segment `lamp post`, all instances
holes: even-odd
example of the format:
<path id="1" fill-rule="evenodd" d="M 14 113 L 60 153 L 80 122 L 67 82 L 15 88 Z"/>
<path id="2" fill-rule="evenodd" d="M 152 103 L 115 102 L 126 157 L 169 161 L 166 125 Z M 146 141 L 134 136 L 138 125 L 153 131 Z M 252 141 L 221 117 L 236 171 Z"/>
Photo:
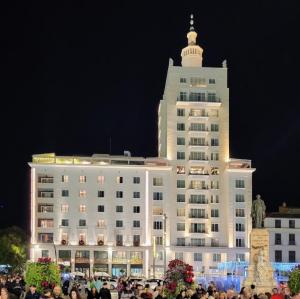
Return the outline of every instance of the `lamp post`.
<path id="1" fill-rule="evenodd" d="M 56 246 L 54 242 L 54 239 L 53 242 L 54 250 L 55 254 L 55 258 L 56 264 L 58 264 L 57 257 L 57 253 Z"/>
<path id="2" fill-rule="evenodd" d="M 156 251 L 156 243 L 155 236 L 153 236 L 153 253 L 152 251 L 153 255 L 153 278 L 155 278 L 155 270 L 156 264 L 155 266 Z"/>

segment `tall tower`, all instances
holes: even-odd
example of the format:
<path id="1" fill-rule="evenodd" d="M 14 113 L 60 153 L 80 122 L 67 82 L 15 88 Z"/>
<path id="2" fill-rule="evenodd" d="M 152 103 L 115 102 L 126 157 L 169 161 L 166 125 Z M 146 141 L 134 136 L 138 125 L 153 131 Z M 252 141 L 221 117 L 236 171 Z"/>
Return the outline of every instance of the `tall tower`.
<path id="1" fill-rule="evenodd" d="M 194 28 L 193 14 L 191 15 L 190 28 L 187 34 L 188 44 L 181 52 L 182 66 L 173 66 L 173 59 L 170 59 L 163 98 L 160 102 L 159 110 L 158 139 L 159 156 L 168 158 L 173 166 L 176 179 L 176 197 L 170 199 L 172 203 L 170 213 L 170 249 L 174 255 L 194 264 L 196 272 L 209 271 L 209 267 L 217 267 L 217 263 L 237 259 L 241 261 L 248 259 L 249 236 L 251 225 L 250 211 L 252 196 L 252 174 L 251 161 L 247 160 L 229 159 L 229 90 L 227 86 L 227 68 L 224 62 L 222 67 L 202 67 L 202 49 L 196 42 L 197 34 Z"/>

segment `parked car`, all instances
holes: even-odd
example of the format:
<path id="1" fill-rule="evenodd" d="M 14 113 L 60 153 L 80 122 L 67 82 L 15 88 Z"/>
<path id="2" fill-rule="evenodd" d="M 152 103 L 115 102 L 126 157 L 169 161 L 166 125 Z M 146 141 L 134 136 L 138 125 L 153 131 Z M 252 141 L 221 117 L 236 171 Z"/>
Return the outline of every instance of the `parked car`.
<path id="1" fill-rule="evenodd" d="M 145 278 L 141 277 L 138 277 L 133 276 L 129 277 L 128 281 L 131 283 L 135 283 L 135 282 L 143 286 L 144 286 L 145 282 Z"/>
<path id="2" fill-rule="evenodd" d="M 151 289 L 155 290 L 154 289 L 158 286 L 158 284 L 162 285 L 163 284 L 163 280 L 161 279 L 157 279 L 151 278 L 153 279 L 148 279 L 144 281 L 144 285 L 149 284 Z"/>
<path id="3" fill-rule="evenodd" d="M 117 285 L 117 280 L 112 278 L 108 278 L 110 277 L 101 279 L 102 282 L 106 282 L 110 285 L 110 289 L 112 290 L 116 289 Z"/>

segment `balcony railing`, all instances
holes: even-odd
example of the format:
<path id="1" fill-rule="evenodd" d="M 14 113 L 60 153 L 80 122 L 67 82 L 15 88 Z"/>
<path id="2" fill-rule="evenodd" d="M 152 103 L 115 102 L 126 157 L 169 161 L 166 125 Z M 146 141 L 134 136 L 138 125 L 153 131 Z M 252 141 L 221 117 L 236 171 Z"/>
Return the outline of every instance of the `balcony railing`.
<path id="1" fill-rule="evenodd" d="M 47 183 L 54 183 L 54 179 L 53 177 L 49 177 L 45 176 L 46 177 L 39 177 L 38 179 L 38 183 L 42 183 L 40 184 Z"/>
<path id="2" fill-rule="evenodd" d="M 202 215 L 195 215 L 190 213 L 189 216 L 189 218 L 204 219 L 208 219 L 208 214 Z"/>
<path id="3" fill-rule="evenodd" d="M 191 199 L 190 197 L 189 202 L 191 204 L 208 204 L 208 200 L 199 200 Z"/>
<path id="4" fill-rule="evenodd" d="M 52 191 L 39 191 L 38 193 L 38 197 L 43 198 L 53 198 L 54 196 L 54 192 Z"/>
<path id="5" fill-rule="evenodd" d="M 209 186 L 195 186 L 191 185 L 190 184 L 189 189 L 202 190 L 208 190 L 209 188 Z"/>
<path id="6" fill-rule="evenodd" d="M 195 230 L 190 228 L 189 231 L 189 233 L 208 233 L 208 231 L 204 229 L 205 230 L 201 229 L 203 230 L 198 229 L 200 230 Z"/>
<path id="7" fill-rule="evenodd" d="M 203 173 L 205 172 L 199 172 L 191 171 L 190 170 L 189 175 L 203 175 L 207 176 L 210 174 L 207 172 Z"/>
<path id="8" fill-rule="evenodd" d="M 207 113 L 191 113 L 193 112 L 189 113 L 189 117 L 209 117 L 209 114 Z"/>
<path id="9" fill-rule="evenodd" d="M 201 102 L 216 103 L 220 103 L 221 101 L 222 100 L 218 97 L 206 98 L 196 98 L 196 99 L 192 97 L 188 96 L 190 97 L 177 97 L 177 101 L 184 102 Z"/>
<path id="10" fill-rule="evenodd" d="M 194 161 L 208 161 L 209 160 L 208 156 L 204 157 L 196 157 L 190 156 L 189 158 L 190 162 L 191 160 Z"/>
<path id="11" fill-rule="evenodd" d="M 201 143 L 189 142 L 189 146 L 209 146 L 209 143 L 207 142 Z"/>
<path id="12" fill-rule="evenodd" d="M 194 132 L 209 132 L 209 128 L 208 127 L 204 128 L 195 128 L 189 127 L 189 131 Z"/>

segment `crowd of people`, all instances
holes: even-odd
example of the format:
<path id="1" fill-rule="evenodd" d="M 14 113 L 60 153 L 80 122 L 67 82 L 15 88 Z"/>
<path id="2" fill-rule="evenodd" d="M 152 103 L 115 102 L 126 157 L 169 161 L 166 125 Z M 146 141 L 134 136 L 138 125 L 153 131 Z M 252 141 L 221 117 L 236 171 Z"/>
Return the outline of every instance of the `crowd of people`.
<path id="1" fill-rule="evenodd" d="M 31 285 L 27 286 L 22 276 L 0 276 L 0 299 L 65 299 L 69 297 L 69 299 L 112 299 L 112 295 L 110 290 L 110 286 L 108 282 L 95 278 L 88 279 L 83 291 L 75 281 L 71 285 L 69 281 L 62 282 L 62 286 L 55 286 L 52 290 L 46 289 L 40 294 L 37 290 L 36 285 Z M 254 285 L 250 287 L 244 287 L 237 293 L 233 288 L 226 291 L 219 291 L 212 281 L 206 289 L 202 284 L 198 284 L 196 288 L 188 288 L 181 290 L 175 299 L 292 299 L 292 295 L 285 284 L 279 288 L 274 288 L 271 293 L 258 293 Z M 118 280 L 115 294 L 118 299 L 165 299 L 164 290 L 165 284 L 158 281 L 156 286 L 152 287 L 148 284 L 144 285 L 138 281 L 127 279 L 121 276 Z M 300 299 L 295 295 L 294 299 Z"/>

